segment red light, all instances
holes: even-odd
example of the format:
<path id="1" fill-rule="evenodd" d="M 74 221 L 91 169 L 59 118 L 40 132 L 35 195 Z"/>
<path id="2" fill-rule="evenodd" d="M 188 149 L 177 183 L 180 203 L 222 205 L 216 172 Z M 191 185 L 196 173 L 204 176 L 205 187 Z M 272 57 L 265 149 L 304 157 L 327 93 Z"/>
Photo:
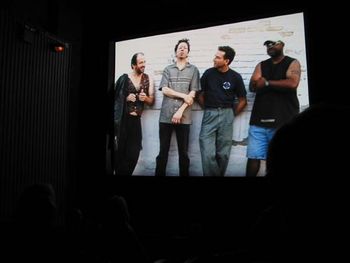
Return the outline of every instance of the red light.
<path id="1" fill-rule="evenodd" d="M 63 52 L 64 51 L 64 47 L 62 46 L 54 46 L 54 50 L 57 52 Z"/>

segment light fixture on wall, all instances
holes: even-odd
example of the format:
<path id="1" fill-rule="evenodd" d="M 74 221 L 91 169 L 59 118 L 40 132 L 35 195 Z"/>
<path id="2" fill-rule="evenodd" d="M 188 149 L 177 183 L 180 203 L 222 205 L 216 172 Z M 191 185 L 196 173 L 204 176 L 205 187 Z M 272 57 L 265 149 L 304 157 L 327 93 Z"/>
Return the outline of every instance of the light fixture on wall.
<path id="1" fill-rule="evenodd" d="M 65 45 L 63 44 L 56 43 L 58 44 L 55 44 L 54 43 L 53 48 L 56 53 L 60 53 L 64 51 L 65 49 Z"/>
<path id="2" fill-rule="evenodd" d="M 47 35 L 49 39 L 49 43 L 51 51 L 55 52 L 56 53 L 61 53 L 65 51 L 69 46 L 69 45 L 56 37 L 52 35 L 47 33 Z"/>

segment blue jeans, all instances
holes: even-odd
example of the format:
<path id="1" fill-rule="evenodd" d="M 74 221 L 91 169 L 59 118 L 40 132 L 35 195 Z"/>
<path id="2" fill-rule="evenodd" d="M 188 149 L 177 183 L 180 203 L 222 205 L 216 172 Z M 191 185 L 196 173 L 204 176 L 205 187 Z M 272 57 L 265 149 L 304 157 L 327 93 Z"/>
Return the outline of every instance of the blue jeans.
<path id="1" fill-rule="evenodd" d="M 224 176 L 226 170 L 228 165 L 231 150 L 232 146 L 233 126 L 234 113 L 232 108 L 209 108 L 204 111 L 199 139 L 202 162 L 203 174 L 205 176 Z"/>
<path id="2" fill-rule="evenodd" d="M 247 149 L 247 156 L 249 159 L 266 160 L 268 148 L 270 142 L 276 130 L 275 128 L 268 128 L 252 125 L 249 128 L 248 144 Z"/>

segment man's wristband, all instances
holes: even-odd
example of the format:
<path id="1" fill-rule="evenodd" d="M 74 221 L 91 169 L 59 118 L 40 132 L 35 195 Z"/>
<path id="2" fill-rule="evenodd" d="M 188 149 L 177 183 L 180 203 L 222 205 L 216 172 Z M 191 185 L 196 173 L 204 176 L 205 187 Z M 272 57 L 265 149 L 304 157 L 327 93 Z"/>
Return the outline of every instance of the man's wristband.
<path id="1" fill-rule="evenodd" d="M 266 79 L 265 81 L 265 87 L 270 85 L 269 84 L 269 83 Z"/>

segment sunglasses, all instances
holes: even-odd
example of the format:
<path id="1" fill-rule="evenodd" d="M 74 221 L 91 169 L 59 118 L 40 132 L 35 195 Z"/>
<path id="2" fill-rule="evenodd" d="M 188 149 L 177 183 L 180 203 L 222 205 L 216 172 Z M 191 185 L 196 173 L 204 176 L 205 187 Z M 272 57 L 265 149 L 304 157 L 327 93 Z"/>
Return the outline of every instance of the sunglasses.
<path id="1" fill-rule="evenodd" d="M 275 46 L 279 44 L 281 44 L 281 42 L 279 41 L 275 41 L 277 42 L 271 42 L 265 46 L 268 48 L 270 48 Z"/>

